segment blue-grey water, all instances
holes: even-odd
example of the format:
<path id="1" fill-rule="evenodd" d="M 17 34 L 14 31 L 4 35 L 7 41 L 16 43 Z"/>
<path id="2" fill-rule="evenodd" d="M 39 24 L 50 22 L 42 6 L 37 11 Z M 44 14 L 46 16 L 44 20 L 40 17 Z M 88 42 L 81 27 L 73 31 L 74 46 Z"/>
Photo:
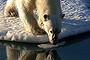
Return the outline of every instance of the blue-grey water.
<path id="1" fill-rule="evenodd" d="M 72 36 L 61 40 L 67 41 L 66 42 L 66 44 L 60 47 L 51 49 L 40 50 L 35 47 L 33 47 L 30 45 L 34 45 L 36 44 L 22 43 L 12 42 L 4 41 L 0 41 L 0 60 L 33 60 L 37 59 L 35 60 L 41 60 L 39 59 L 43 60 L 47 59 L 45 60 L 54 60 L 52 59 L 57 60 L 90 60 L 90 32 L 86 32 L 88 33 L 81 34 L 74 36 Z M 32 49 L 30 48 L 32 47 Z"/>

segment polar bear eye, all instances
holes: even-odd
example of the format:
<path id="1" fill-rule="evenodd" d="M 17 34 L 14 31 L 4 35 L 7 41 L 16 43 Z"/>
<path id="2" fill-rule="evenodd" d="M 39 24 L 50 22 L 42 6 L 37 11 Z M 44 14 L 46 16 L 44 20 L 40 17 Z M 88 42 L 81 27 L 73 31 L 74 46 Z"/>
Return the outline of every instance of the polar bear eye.
<path id="1" fill-rule="evenodd" d="M 45 14 L 44 16 L 44 20 L 47 21 L 48 17 L 49 16 Z"/>

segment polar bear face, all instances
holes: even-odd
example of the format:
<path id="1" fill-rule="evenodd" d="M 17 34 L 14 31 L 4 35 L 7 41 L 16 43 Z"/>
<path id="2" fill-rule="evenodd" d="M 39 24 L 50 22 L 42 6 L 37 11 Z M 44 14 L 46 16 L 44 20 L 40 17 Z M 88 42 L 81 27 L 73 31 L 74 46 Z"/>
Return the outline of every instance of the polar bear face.
<path id="1" fill-rule="evenodd" d="M 43 27 L 46 32 L 48 35 L 48 36 L 50 43 L 51 43 L 55 45 L 56 44 L 58 39 L 58 35 L 61 31 L 61 23 L 60 16 L 59 15 L 51 14 L 52 15 L 45 14 L 44 17 L 43 23 Z"/>
<path id="2" fill-rule="evenodd" d="M 55 44 L 57 43 L 58 37 L 59 32 L 60 34 L 61 28 L 61 23 L 63 16 L 61 7 L 60 0 L 36 0 L 36 6 L 38 14 L 39 19 L 38 20 L 38 24 L 40 28 L 41 28 L 47 33 L 50 43 Z"/>

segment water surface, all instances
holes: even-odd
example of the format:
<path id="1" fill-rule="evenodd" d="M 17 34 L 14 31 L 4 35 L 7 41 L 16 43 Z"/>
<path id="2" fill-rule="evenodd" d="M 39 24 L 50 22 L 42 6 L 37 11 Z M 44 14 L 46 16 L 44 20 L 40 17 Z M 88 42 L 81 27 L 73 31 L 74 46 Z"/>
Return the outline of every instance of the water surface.
<path id="1" fill-rule="evenodd" d="M 36 60 L 34 59 L 38 60 L 42 59 L 40 60 L 46 60 L 44 59 L 49 60 L 54 60 L 52 59 L 57 60 L 90 60 L 90 32 L 88 32 L 86 33 L 81 34 L 74 36 L 72 36 L 61 40 L 67 41 L 65 42 L 67 43 L 63 45 L 55 48 L 49 49 L 40 49 L 34 46 L 39 45 L 37 44 L 23 43 L 15 42 L 1 41 L 0 42 L 0 60 Z"/>

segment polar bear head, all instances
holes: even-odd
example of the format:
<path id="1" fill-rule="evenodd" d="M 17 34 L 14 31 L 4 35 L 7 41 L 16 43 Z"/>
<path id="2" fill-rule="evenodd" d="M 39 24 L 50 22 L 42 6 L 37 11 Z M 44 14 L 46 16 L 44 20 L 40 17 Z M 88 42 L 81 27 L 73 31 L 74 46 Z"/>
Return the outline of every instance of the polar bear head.
<path id="1" fill-rule="evenodd" d="M 60 15 L 52 14 L 50 15 L 46 14 L 42 17 L 44 17 L 43 23 L 43 27 L 46 32 L 48 35 L 49 40 L 51 44 L 55 44 L 53 45 L 57 44 L 58 36 L 58 35 L 61 31 L 61 21 L 62 17 L 61 19 Z"/>
<path id="2" fill-rule="evenodd" d="M 60 34 L 61 28 L 61 24 L 62 18 L 65 16 L 62 14 L 62 10 L 60 4 L 61 6 L 60 1 L 61 0 L 36 0 L 36 3 L 38 15 L 39 19 L 38 18 L 39 22 L 38 20 L 38 24 L 48 35 L 48 36 L 50 43 L 55 44 L 57 43 L 58 37 L 59 32 Z"/>

